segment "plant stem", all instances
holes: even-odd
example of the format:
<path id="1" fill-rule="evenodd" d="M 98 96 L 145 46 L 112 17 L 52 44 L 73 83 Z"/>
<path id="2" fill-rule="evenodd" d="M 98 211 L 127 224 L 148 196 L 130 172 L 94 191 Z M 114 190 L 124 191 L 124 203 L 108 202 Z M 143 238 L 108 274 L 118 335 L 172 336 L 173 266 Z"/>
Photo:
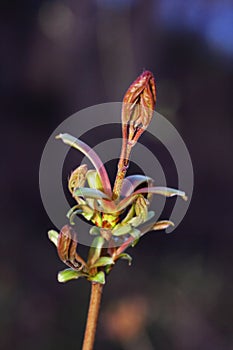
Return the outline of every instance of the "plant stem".
<path id="1" fill-rule="evenodd" d="M 129 158 L 131 151 L 132 146 L 128 144 L 127 139 L 125 133 L 126 133 L 124 130 L 123 135 L 123 137 L 121 153 L 120 158 L 118 165 L 118 169 L 117 174 L 114 185 L 113 192 L 113 199 L 115 199 L 115 200 L 119 198 L 123 182 L 124 179 L 129 165 Z"/>
<path id="2" fill-rule="evenodd" d="M 83 344 L 82 350 L 92 350 L 94 345 L 95 336 L 98 318 L 101 300 L 102 295 L 103 285 L 101 284 L 92 282 L 91 293 L 89 307 L 87 320 L 86 327 Z"/>

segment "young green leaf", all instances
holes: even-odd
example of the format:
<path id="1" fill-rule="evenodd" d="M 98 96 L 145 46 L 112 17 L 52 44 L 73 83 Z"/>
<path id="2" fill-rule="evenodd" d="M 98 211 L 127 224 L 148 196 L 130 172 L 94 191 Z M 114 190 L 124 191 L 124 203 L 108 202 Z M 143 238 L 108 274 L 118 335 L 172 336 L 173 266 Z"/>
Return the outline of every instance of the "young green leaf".
<path id="1" fill-rule="evenodd" d="M 111 198 L 103 192 L 99 190 L 91 188 L 85 187 L 81 187 L 83 188 L 78 188 L 74 190 L 74 195 L 76 196 L 80 196 L 86 198 L 98 199 L 102 199 L 111 200 Z"/>
<path id="2" fill-rule="evenodd" d="M 106 170 L 101 160 L 94 150 L 86 144 L 80 140 L 74 137 L 69 134 L 60 134 L 56 136 L 56 139 L 61 139 L 64 143 L 69 145 L 70 146 L 75 148 L 84 154 L 92 163 L 96 169 L 103 185 L 103 189 L 105 193 L 112 197 L 112 191 L 110 181 Z"/>
<path id="3" fill-rule="evenodd" d="M 132 262 L 132 258 L 129 254 L 125 253 L 123 253 L 119 255 L 117 259 L 121 259 L 126 260 L 128 261 L 128 265 L 130 266 Z"/>
<path id="4" fill-rule="evenodd" d="M 58 241 L 58 235 L 59 235 L 57 231 L 53 230 L 49 230 L 51 231 L 48 231 L 48 236 L 50 240 L 51 241 L 53 242 L 56 247 L 57 247 Z"/>
<path id="5" fill-rule="evenodd" d="M 100 178 L 97 171 L 95 170 L 88 170 L 86 177 L 89 187 L 92 188 L 102 191 L 103 191 L 103 186 L 101 182 Z"/>
<path id="6" fill-rule="evenodd" d="M 187 200 L 187 195 L 186 197 L 185 192 L 170 188 L 164 187 L 150 187 L 146 188 L 143 188 L 136 191 L 131 195 L 127 197 L 120 201 L 121 202 L 117 205 L 116 210 L 120 211 L 124 209 L 129 205 L 141 194 L 147 194 L 149 193 L 162 195 L 168 197 L 179 196 L 183 198 L 185 200 Z"/>
<path id="7" fill-rule="evenodd" d="M 135 213 L 135 204 L 133 203 L 124 219 L 120 222 L 123 224 L 127 223 L 134 217 Z"/>
<path id="8" fill-rule="evenodd" d="M 148 232 L 151 231 L 163 230 L 169 227 L 170 226 L 174 226 L 174 223 L 172 221 L 166 220 L 160 220 L 162 221 L 158 221 L 152 224 L 150 224 L 142 228 L 141 229 L 141 235 L 143 235 Z"/>
<path id="9" fill-rule="evenodd" d="M 70 268 L 64 270 L 59 272 L 57 278 L 59 282 L 63 283 L 68 281 L 71 280 L 77 279 L 81 277 L 87 277 L 87 274 L 84 273 L 80 271 L 76 271 Z"/>
<path id="10" fill-rule="evenodd" d="M 88 256 L 88 266 L 92 266 L 99 258 L 101 253 L 101 251 L 104 245 L 105 241 L 103 237 L 102 236 L 98 236 L 96 237 L 95 237 L 90 248 Z"/>
<path id="11" fill-rule="evenodd" d="M 90 230 L 89 231 L 90 234 L 93 235 L 100 235 L 100 228 L 96 226 L 92 226 Z"/>
<path id="12" fill-rule="evenodd" d="M 76 209 L 78 210 L 74 210 L 68 217 L 71 225 L 74 225 L 75 224 L 74 219 L 77 214 L 82 214 L 83 210 L 82 212 L 82 209 Z"/>
<path id="13" fill-rule="evenodd" d="M 126 197 L 132 194 L 136 188 L 144 183 L 151 183 L 153 182 L 152 178 L 142 175 L 131 175 L 127 177 L 123 180 L 123 182 L 121 192 L 121 196 Z"/>
<path id="14" fill-rule="evenodd" d="M 187 200 L 187 196 L 186 196 L 185 192 L 171 188 L 165 187 L 150 187 L 146 188 L 143 188 L 138 190 L 133 193 L 136 194 L 142 193 L 140 194 L 146 193 L 150 193 L 162 195 L 168 197 L 179 196 L 186 201 Z"/>
<path id="15" fill-rule="evenodd" d="M 135 240 L 138 240 L 141 236 L 141 231 L 137 229 L 133 228 L 132 229 L 129 233 Z"/>
<path id="16" fill-rule="evenodd" d="M 132 231 L 132 226 L 129 224 L 120 224 L 116 225 L 112 231 L 113 236 L 120 236 L 130 233 L 131 229 Z"/>
<path id="17" fill-rule="evenodd" d="M 112 257 L 109 257 L 103 256 L 99 258 L 91 267 L 91 268 L 96 267 L 100 267 L 108 265 L 110 265 L 114 264 L 114 261 Z"/>
<path id="18" fill-rule="evenodd" d="M 103 271 L 98 272 L 95 276 L 89 276 L 88 279 L 90 281 L 102 284 L 105 284 L 105 275 Z"/>
<path id="19" fill-rule="evenodd" d="M 170 226 L 175 226 L 173 222 L 172 221 L 162 220 L 164 221 L 159 221 L 155 223 L 152 227 L 152 230 L 163 230 L 169 227 Z"/>

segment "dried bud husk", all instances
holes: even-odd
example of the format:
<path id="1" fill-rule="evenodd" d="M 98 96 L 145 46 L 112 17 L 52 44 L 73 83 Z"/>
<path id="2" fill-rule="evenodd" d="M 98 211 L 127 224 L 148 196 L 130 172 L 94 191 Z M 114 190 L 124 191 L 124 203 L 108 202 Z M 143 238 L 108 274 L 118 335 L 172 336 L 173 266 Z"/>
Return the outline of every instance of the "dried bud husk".
<path id="1" fill-rule="evenodd" d="M 134 145 L 140 136 L 147 128 L 152 118 L 155 106 L 156 100 L 156 92 L 155 81 L 153 75 L 150 71 L 145 71 L 133 82 L 127 91 L 123 99 L 122 116 L 123 138 L 127 138 L 128 142 Z"/>
<path id="2" fill-rule="evenodd" d="M 77 241 L 77 235 L 75 231 L 69 226 L 65 225 L 61 230 L 58 236 L 57 247 L 58 254 L 61 260 L 67 265 L 72 268 L 76 270 L 81 270 L 86 264 L 84 260 L 77 254 L 76 250 L 78 242 Z"/>

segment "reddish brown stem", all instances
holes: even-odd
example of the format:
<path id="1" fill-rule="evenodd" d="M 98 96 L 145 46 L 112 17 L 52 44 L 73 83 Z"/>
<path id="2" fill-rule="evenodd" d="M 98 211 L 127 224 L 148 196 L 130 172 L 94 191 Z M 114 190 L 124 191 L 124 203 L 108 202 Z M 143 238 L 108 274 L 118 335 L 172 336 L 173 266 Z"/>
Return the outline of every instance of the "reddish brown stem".
<path id="1" fill-rule="evenodd" d="M 94 345 L 96 330 L 99 312 L 102 294 L 103 286 L 102 284 L 92 282 L 91 292 L 88 315 L 87 320 L 86 327 L 83 344 L 82 350 L 92 350 Z"/>
<path id="2" fill-rule="evenodd" d="M 119 198 L 123 181 L 125 177 L 129 163 L 129 158 L 132 146 L 129 145 L 127 141 L 127 125 L 124 125 L 123 127 L 122 146 L 120 158 L 118 165 L 118 169 L 114 185 L 113 194 L 113 199 L 115 200 Z"/>

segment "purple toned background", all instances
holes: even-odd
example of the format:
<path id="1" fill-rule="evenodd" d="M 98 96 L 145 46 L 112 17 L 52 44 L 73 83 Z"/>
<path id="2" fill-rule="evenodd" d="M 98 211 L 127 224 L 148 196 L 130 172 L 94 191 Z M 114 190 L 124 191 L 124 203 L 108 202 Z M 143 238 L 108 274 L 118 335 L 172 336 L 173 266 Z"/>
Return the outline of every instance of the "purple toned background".
<path id="1" fill-rule="evenodd" d="M 89 286 L 85 280 L 60 285 L 56 280 L 56 272 L 64 267 L 47 237 L 47 232 L 52 226 L 40 200 L 38 177 L 40 157 L 48 137 L 60 122 L 78 110 L 95 104 L 121 100 L 129 84 L 145 69 L 149 69 L 155 74 L 158 94 L 157 110 L 175 125 L 184 139 L 192 157 L 195 179 L 194 196 L 189 210 L 183 222 L 173 234 L 150 233 L 132 250 L 133 264 L 129 269 L 125 262 L 118 263 L 109 277 L 105 290 L 95 349 L 144 350 L 156 349 L 161 350 L 233 350 L 232 251 L 232 180 L 233 176 L 232 155 L 232 108 L 233 72 L 233 1 L 148 0 L 50 1 L 20 1 L 14 3 L 2 0 L 0 5 L 1 67 L 0 83 L 1 105 L 1 177 L 0 294 L 0 350 L 25 350 L 80 349 L 88 302 Z M 158 155 L 170 180 L 168 184 L 174 186 L 172 168 L 167 164 L 165 152 L 159 148 L 152 151 Z M 90 143 L 95 144 L 106 136 L 100 132 L 96 135 L 92 133 Z M 87 247 L 80 247 L 84 255 Z"/>

